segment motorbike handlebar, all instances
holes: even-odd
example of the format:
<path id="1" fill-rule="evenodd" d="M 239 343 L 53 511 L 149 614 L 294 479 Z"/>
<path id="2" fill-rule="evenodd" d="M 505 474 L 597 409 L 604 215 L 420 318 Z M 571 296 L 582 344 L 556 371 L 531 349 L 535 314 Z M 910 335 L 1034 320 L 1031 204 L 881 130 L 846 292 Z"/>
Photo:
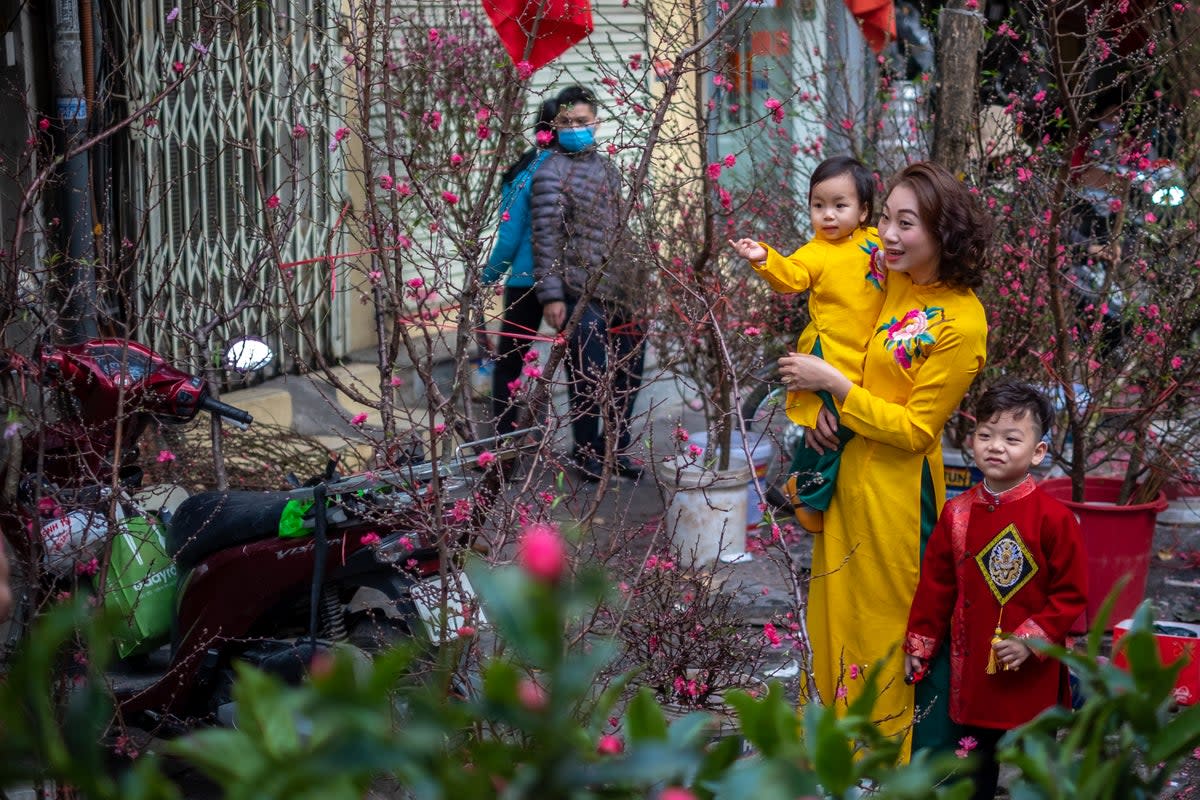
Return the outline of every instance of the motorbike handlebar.
<path id="1" fill-rule="evenodd" d="M 245 411 L 217 400 L 206 395 L 200 405 L 202 409 L 221 417 L 227 419 L 236 424 L 244 426 L 250 425 L 253 421 L 252 415 Z"/>

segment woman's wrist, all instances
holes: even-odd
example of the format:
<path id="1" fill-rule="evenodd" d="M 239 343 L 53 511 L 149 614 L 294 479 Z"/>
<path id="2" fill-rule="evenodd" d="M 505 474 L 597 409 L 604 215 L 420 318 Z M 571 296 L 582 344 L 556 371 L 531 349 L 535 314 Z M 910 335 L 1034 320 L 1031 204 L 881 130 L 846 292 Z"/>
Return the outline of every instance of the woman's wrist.
<path id="1" fill-rule="evenodd" d="M 845 401 L 853 385 L 852 382 L 839 372 L 836 372 L 836 376 L 831 376 L 830 385 L 825 389 L 840 403 Z"/>

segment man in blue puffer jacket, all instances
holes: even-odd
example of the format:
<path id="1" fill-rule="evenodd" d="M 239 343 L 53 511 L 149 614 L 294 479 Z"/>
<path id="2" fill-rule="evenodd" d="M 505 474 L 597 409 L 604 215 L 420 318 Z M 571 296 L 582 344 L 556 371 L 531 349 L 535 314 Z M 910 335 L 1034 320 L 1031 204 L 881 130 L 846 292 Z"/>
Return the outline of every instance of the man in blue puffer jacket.
<path id="1" fill-rule="evenodd" d="M 504 313 L 499 332 L 499 343 L 493 375 L 492 403 L 497 434 L 510 433 L 517 429 L 520 408 L 512 403 L 512 396 L 521 383 L 524 360 L 543 317 L 543 308 L 534 289 L 533 255 L 530 212 L 530 199 L 534 175 L 551 152 L 549 148 L 555 140 L 553 122 L 558 110 L 556 100 L 542 102 L 535 126 L 536 147 L 526 151 L 502 176 L 502 202 L 497 237 L 482 276 L 483 284 L 493 284 L 508 272 L 504 295 Z"/>
<path id="2" fill-rule="evenodd" d="M 582 300 L 587 305 L 568 343 L 567 367 L 575 462 L 585 480 L 598 481 L 610 455 L 619 475 L 630 478 L 640 477 L 643 467 L 629 456 L 631 411 L 641 382 L 644 359 L 644 330 L 633 312 L 633 301 L 644 282 L 630 253 L 629 235 L 621 223 L 622 188 L 618 168 L 596 149 L 597 104 L 591 92 L 575 85 L 562 90 L 555 99 L 557 140 L 550 155 L 534 175 L 531 200 L 532 240 L 536 289 L 548 324 L 560 331 Z"/>

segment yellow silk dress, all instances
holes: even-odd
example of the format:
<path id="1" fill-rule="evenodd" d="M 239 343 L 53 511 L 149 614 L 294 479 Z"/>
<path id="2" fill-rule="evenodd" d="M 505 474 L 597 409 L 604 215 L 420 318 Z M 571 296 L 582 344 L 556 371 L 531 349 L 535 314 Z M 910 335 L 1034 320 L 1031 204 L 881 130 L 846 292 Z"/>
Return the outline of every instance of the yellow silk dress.
<path id="1" fill-rule="evenodd" d="M 951 289 L 941 284 L 917 286 L 904 273 L 889 273 L 885 300 L 865 360 L 862 385 L 852 387 L 841 407 L 841 423 L 858 434 L 845 445 L 834 496 L 825 516 L 824 532 L 815 535 L 807 616 L 816 685 L 823 703 L 850 704 L 861 692 L 863 670 L 886 658 L 878 681 L 882 691 L 874 715 L 886 732 L 905 736 L 905 759 L 913 742 L 914 689 L 904 683 L 902 644 L 910 605 L 916 589 L 921 554 L 945 499 L 941 445 L 942 429 L 985 364 L 987 327 L 984 309 L 972 291 Z M 937 692 L 944 701 L 948 686 L 948 667 L 944 681 L 933 673 L 918 686 L 922 694 Z M 917 729 L 917 747 L 942 746 L 947 743 Z M 928 725 L 937 725 L 937 713 L 929 715 Z M 917 697 L 923 709 L 928 699 Z"/>

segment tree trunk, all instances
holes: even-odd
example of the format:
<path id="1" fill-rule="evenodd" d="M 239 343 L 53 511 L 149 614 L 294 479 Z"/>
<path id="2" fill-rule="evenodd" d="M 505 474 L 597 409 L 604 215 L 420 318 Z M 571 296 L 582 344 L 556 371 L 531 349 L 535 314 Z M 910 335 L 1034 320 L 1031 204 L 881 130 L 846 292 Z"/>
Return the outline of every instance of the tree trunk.
<path id="1" fill-rule="evenodd" d="M 979 59 L 983 44 L 984 17 L 976 10 L 968 10 L 968 0 L 954 0 L 940 12 L 937 52 L 937 99 L 932 152 L 932 158 L 957 175 L 965 173 L 969 143 L 978 123 L 978 111 Z"/>

